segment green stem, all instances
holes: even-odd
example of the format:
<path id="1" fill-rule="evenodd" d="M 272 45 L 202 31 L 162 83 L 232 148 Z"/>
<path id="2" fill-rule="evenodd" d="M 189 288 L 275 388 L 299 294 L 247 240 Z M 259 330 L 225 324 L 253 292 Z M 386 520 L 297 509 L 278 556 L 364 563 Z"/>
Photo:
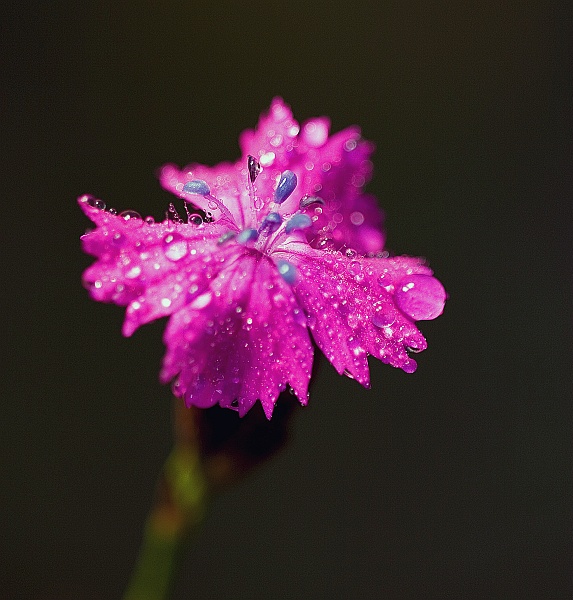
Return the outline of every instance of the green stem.
<path id="1" fill-rule="evenodd" d="M 155 502 L 148 517 L 139 556 L 126 591 L 123 600 L 168 600 L 172 592 L 179 566 L 189 539 L 198 529 L 203 519 L 208 499 L 208 488 L 200 461 L 195 451 L 186 447 L 175 447 L 165 464 L 157 492 Z"/>

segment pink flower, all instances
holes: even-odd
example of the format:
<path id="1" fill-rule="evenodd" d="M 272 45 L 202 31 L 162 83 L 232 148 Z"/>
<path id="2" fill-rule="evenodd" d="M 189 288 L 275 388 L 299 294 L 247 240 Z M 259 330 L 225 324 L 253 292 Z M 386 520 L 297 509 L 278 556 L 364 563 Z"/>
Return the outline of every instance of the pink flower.
<path id="1" fill-rule="evenodd" d="M 385 240 L 380 228 L 382 220 L 374 199 L 361 191 L 370 174 L 373 145 L 362 140 L 355 126 L 329 137 L 329 121 L 325 118 L 312 119 L 300 128 L 281 99 L 275 99 L 268 114 L 263 115 L 256 130 L 243 132 L 240 141 L 244 157 L 236 164 L 224 163 L 211 168 L 195 164 L 181 170 L 170 164 L 161 169 L 161 184 L 183 199 L 188 219 L 182 220 L 172 207 L 168 218 L 158 224 L 129 210 L 119 215 L 106 212 L 102 202 L 86 195 L 79 199 L 80 206 L 97 227 L 82 237 L 84 251 L 99 258 L 83 275 L 93 299 L 128 306 L 122 333 L 128 337 L 142 324 L 167 315 L 169 320 L 163 337 L 167 348 L 161 373 L 162 382 L 174 380 L 173 391 L 188 404 L 206 408 L 215 404 L 238 410 L 242 417 L 258 399 L 270 419 L 278 394 L 289 385 L 302 404 L 306 404 L 313 357 L 311 337 L 337 370 L 369 387 L 368 353 L 411 374 L 417 364 L 408 354 L 426 349 L 426 341 L 413 322 L 440 316 L 447 294 L 421 258 L 389 257 L 381 251 Z"/>

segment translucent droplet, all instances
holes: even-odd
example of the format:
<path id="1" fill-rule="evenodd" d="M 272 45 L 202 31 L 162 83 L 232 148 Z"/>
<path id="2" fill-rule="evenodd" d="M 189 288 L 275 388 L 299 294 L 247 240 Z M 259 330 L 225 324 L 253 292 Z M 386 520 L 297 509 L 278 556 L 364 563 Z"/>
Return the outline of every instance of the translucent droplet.
<path id="1" fill-rule="evenodd" d="M 388 273 L 382 273 L 378 276 L 377 280 L 379 285 L 387 289 L 391 287 L 393 283 L 391 275 Z"/>
<path id="2" fill-rule="evenodd" d="M 353 150 L 357 147 L 357 143 L 356 139 L 350 139 L 346 141 L 344 145 L 344 149 L 349 152 Z"/>
<path id="3" fill-rule="evenodd" d="M 195 298 L 193 302 L 190 305 L 190 307 L 196 309 L 200 309 L 205 307 L 211 303 L 212 297 L 212 292 L 207 292 Z"/>
<path id="4" fill-rule="evenodd" d="M 247 163 L 248 165 L 249 178 L 251 183 L 255 183 L 254 182 L 259 174 L 261 172 L 262 168 L 259 162 L 253 156 L 249 155 Z"/>
<path id="5" fill-rule="evenodd" d="M 390 312 L 387 312 L 383 310 L 380 310 L 374 314 L 371 320 L 374 325 L 379 328 L 390 327 L 395 321 L 395 315 Z"/>
<path id="6" fill-rule="evenodd" d="M 303 209 L 313 204 L 319 204 L 324 205 L 325 201 L 321 198 L 317 196 L 312 196 L 306 195 L 302 197 L 299 203 L 299 209 Z"/>
<path id="7" fill-rule="evenodd" d="M 350 220 L 353 225 L 358 226 L 362 225 L 365 219 L 363 213 L 359 212 L 360 211 L 355 211 L 350 214 Z"/>
<path id="8" fill-rule="evenodd" d="M 415 321 L 420 320 L 431 320 L 442 314 L 446 298 L 446 293 L 444 288 L 440 282 L 432 276 L 420 274 L 412 274 L 402 279 L 398 285 L 395 294 L 396 303 L 399 309 L 406 315 Z"/>
<path id="9" fill-rule="evenodd" d="M 140 266 L 134 266 L 125 273 L 125 277 L 128 279 L 134 279 L 138 277 L 141 274 L 142 270 Z"/>
<path id="10" fill-rule="evenodd" d="M 345 251 L 345 253 L 346 257 L 351 259 L 356 257 L 357 255 L 357 251 L 352 248 L 347 248 Z"/>
<path id="11" fill-rule="evenodd" d="M 92 196 L 86 196 L 88 205 L 89 205 L 100 210 L 105 210 L 106 206 L 105 202 Z"/>
<path id="12" fill-rule="evenodd" d="M 126 210 L 122 212 L 121 212 L 119 216 L 125 221 L 128 222 L 139 221 L 141 226 L 142 222 L 142 218 L 141 216 L 138 212 L 131 210 Z"/>
<path id="13" fill-rule="evenodd" d="M 163 251 L 166 257 L 172 262 L 176 262 L 182 259 L 188 252 L 188 247 L 187 240 L 178 233 L 174 232 L 166 235 L 163 239 Z"/>
<path id="14" fill-rule="evenodd" d="M 148 225 L 153 225 L 155 222 L 155 220 L 153 216 L 147 216 L 146 218 L 145 216 L 144 222 Z"/>
<path id="15" fill-rule="evenodd" d="M 202 217 L 198 214 L 191 214 L 190 216 L 189 214 L 188 222 L 193 225 L 197 226 L 202 225 L 203 221 Z"/>
<path id="16" fill-rule="evenodd" d="M 218 204 L 213 200 L 210 200 L 208 203 L 208 208 L 211 210 L 215 210 L 219 208 Z"/>
<path id="17" fill-rule="evenodd" d="M 109 208 L 108 210 L 109 214 L 113 215 L 117 215 L 118 211 L 114 208 Z"/>
<path id="18" fill-rule="evenodd" d="M 334 240 L 331 238 L 325 237 L 320 239 L 317 245 L 318 249 L 324 250 L 332 248 L 334 245 Z"/>
<path id="19" fill-rule="evenodd" d="M 348 264 L 347 269 L 349 273 L 355 276 L 357 276 L 361 273 L 362 269 L 362 266 L 360 262 L 356 260 L 353 260 Z"/>
<path id="20" fill-rule="evenodd" d="M 417 362 L 411 359 L 407 359 L 409 360 L 405 361 L 401 368 L 405 372 L 410 374 L 415 372 L 417 368 Z"/>

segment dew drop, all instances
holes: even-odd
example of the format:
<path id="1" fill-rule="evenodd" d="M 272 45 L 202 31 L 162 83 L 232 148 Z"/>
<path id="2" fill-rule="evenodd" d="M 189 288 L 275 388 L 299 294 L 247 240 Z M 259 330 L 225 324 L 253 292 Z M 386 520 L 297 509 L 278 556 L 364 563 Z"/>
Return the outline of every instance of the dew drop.
<path id="1" fill-rule="evenodd" d="M 198 226 L 200 226 L 203 222 L 203 221 L 202 217 L 198 214 L 190 214 L 188 218 L 188 222 L 193 225 Z"/>
<path id="2" fill-rule="evenodd" d="M 317 245 L 318 249 L 324 250 L 332 248 L 334 245 L 334 241 L 332 238 L 324 237 L 319 240 Z"/>
<path id="3" fill-rule="evenodd" d="M 442 314 L 446 298 L 446 293 L 444 288 L 440 282 L 432 276 L 420 274 L 412 274 L 402 279 L 398 285 L 395 294 L 396 303 L 398 307 L 402 312 L 415 321 L 420 320 L 431 320 Z"/>
<path id="4" fill-rule="evenodd" d="M 117 215 L 117 211 L 118 212 L 115 208 L 109 208 L 108 210 L 109 214 L 113 215 Z"/>
<path id="5" fill-rule="evenodd" d="M 193 302 L 190 305 L 191 308 L 196 309 L 200 309 L 205 307 L 210 304 L 212 300 L 212 296 L 211 292 L 207 292 L 195 298 Z"/>
<path id="6" fill-rule="evenodd" d="M 346 257 L 352 259 L 356 257 L 357 255 L 357 251 L 352 248 L 347 248 L 345 251 L 345 253 Z"/>
<path id="7" fill-rule="evenodd" d="M 324 205 L 325 201 L 321 198 L 317 196 L 312 196 L 306 195 L 301 198 L 301 199 L 299 203 L 299 209 L 303 209 L 313 204 L 319 204 Z"/>
<path id="8" fill-rule="evenodd" d="M 359 226 L 363 224 L 365 219 L 363 213 L 359 212 L 360 211 L 355 211 L 350 214 L 350 220 L 353 225 L 358 226 Z"/>
<path id="9" fill-rule="evenodd" d="M 378 284 L 388 290 L 390 289 L 393 284 L 392 276 L 388 273 L 383 272 L 379 275 L 377 279 Z"/>
<path id="10" fill-rule="evenodd" d="M 188 252 L 187 240 L 178 233 L 174 232 L 166 235 L 163 239 L 163 251 L 165 255 L 170 261 L 175 262 L 181 260 Z"/>
<path id="11" fill-rule="evenodd" d="M 124 274 L 127 279 L 134 279 L 138 277 L 141 273 L 142 270 L 140 266 L 134 266 Z"/>
<path id="12" fill-rule="evenodd" d="M 360 262 L 356 260 L 353 260 L 348 264 L 347 269 L 349 273 L 355 276 L 361 275 L 360 274 L 362 270 L 362 266 Z"/>
<path id="13" fill-rule="evenodd" d="M 106 206 L 105 202 L 92 196 L 85 196 L 86 200 L 89 206 L 91 206 L 100 210 L 105 210 Z"/>
<path id="14" fill-rule="evenodd" d="M 251 184 L 255 181 L 262 169 L 260 163 L 251 155 L 249 155 L 247 163 L 248 167 L 249 177 Z"/>
<path id="15" fill-rule="evenodd" d="M 384 310 L 380 310 L 374 314 L 371 320 L 374 325 L 379 328 L 390 327 L 395 321 L 395 315 L 389 312 L 385 312 Z"/>
<path id="16" fill-rule="evenodd" d="M 143 223 L 141 215 L 137 212 L 132 210 L 126 210 L 121 212 L 119 216 L 125 221 L 131 223 L 137 224 L 140 227 Z"/>
<path id="17" fill-rule="evenodd" d="M 405 372 L 410 374 L 415 372 L 417 368 L 417 364 L 414 360 L 410 359 L 406 360 L 408 361 L 405 361 L 401 368 Z"/>
<path id="18" fill-rule="evenodd" d="M 147 225 L 151 225 L 155 224 L 155 220 L 153 216 L 149 216 L 145 217 L 144 221 Z"/>

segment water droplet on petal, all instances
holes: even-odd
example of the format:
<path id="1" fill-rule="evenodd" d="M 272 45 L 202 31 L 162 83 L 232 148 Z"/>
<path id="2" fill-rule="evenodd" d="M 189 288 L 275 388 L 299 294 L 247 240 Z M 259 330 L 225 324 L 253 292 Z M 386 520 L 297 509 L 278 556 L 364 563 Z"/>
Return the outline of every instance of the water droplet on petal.
<path id="1" fill-rule="evenodd" d="M 363 224 L 365 219 L 363 213 L 357 211 L 350 213 L 350 220 L 353 225 L 358 226 L 362 225 Z"/>
<path id="2" fill-rule="evenodd" d="M 125 277 L 128 279 L 134 279 L 138 277 L 141 273 L 142 270 L 140 266 L 134 266 L 125 273 Z"/>
<path id="3" fill-rule="evenodd" d="M 105 202 L 92 196 L 85 196 L 86 200 L 88 204 L 89 205 L 100 210 L 105 210 L 106 206 Z"/>
<path id="4" fill-rule="evenodd" d="M 446 298 L 446 293 L 444 288 L 440 282 L 432 276 L 420 274 L 413 274 L 402 279 L 398 285 L 395 294 L 396 303 L 399 309 L 406 315 L 415 321 L 420 320 L 431 320 L 442 314 Z"/>
<path id="5" fill-rule="evenodd" d="M 144 222 L 148 225 L 153 225 L 155 222 L 155 220 L 153 216 L 147 216 L 146 218 L 145 216 Z"/>
<path id="6" fill-rule="evenodd" d="M 389 291 L 391 290 L 393 286 L 393 282 L 392 277 L 389 273 L 382 273 L 378 276 L 377 280 L 379 285 Z"/>
<path id="7" fill-rule="evenodd" d="M 306 208 L 311 205 L 314 204 L 319 204 L 324 205 L 325 201 L 321 198 L 317 196 L 312 196 L 306 195 L 301 198 L 301 199 L 299 203 L 299 208 L 302 209 Z"/>
<path id="8" fill-rule="evenodd" d="M 189 223 L 196 226 L 200 226 L 203 222 L 203 221 L 202 217 L 198 214 L 190 214 L 188 218 L 188 223 Z"/>
<path id="9" fill-rule="evenodd" d="M 334 245 L 334 239 L 325 237 L 320 239 L 317 245 L 317 248 L 323 250 L 329 249 L 333 247 Z"/>
<path id="10" fill-rule="evenodd" d="M 387 312 L 382 309 L 373 315 L 371 320 L 374 325 L 379 328 L 390 327 L 396 320 L 395 315 L 390 312 Z"/>
<path id="11" fill-rule="evenodd" d="M 361 273 L 362 269 L 362 266 L 360 262 L 356 260 L 353 260 L 348 264 L 347 269 L 349 273 L 355 276 L 357 276 Z"/>
<path id="12" fill-rule="evenodd" d="M 357 255 L 357 251 L 351 248 L 347 248 L 345 251 L 345 254 L 347 258 L 355 258 Z"/>
<path id="13" fill-rule="evenodd" d="M 144 223 L 141 216 L 138 212 L 131 210 L 126 210 L 121 212 L 119 216 L 125 221 L 140 226 Z"/>
<path id="14" fill-rule="evenodd" d="M 415 372 L 417 368 L 417 362 L 411 359 L 408 359 L 401 367 L 403 371 L 410 374 Z"/>
<path id="15" fill-rule="evenodd" d="M 205 307 L 209 305 L 212 299 L 212 292 L 207 292 L 194 299 L 194 300 L 190 305 L 191 308 L 196 309 L 200 309 Z"/>
<path id="16" fill-rule="evenodd" d="M 249 155 L 247 163 L 248 163 L 248 169 L 250 182 L 253 183 L 255 181 L 262 169 L 260 163 L 253 156 Z"/>
<path id="17" fill-rule="evenodd" d="M 188 252 L 188 247 L 187 240 L 178 233 L 174 232 L 166 235 L 163 239 L 163 251 L 166 257 L 172 262 L 176 262 L 182 259 Z"/>

